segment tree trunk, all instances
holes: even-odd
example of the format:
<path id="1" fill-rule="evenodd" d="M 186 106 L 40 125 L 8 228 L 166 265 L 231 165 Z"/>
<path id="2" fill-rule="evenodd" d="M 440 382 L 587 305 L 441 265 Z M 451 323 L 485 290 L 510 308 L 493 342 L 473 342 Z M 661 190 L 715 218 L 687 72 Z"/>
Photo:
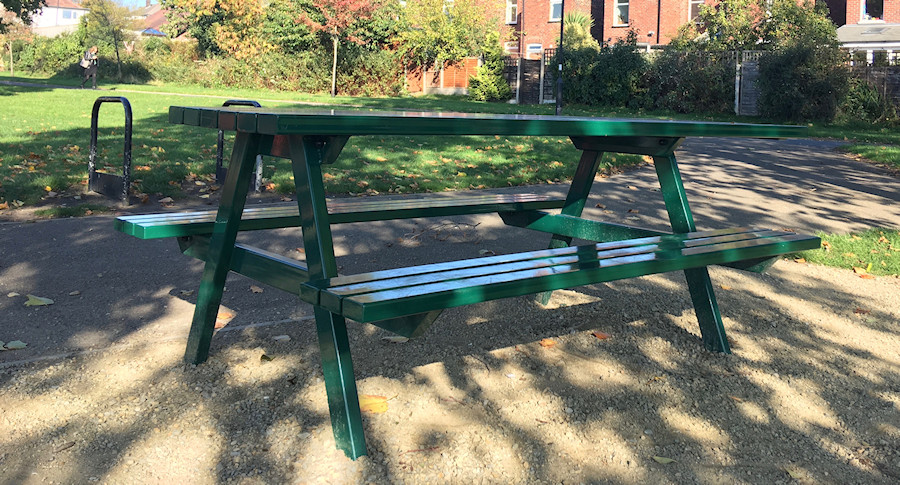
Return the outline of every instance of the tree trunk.
<path id="1" fill-rule="evenodd" d="M 332 77 L 332 81 L 331 96 L 334 97 L 336 96 L 336 74 L 338 55 L 338 45 L 339 45 L 337 36 L 332 36 L 333 46 L 333 58 Z"/>
<path id="2" fill-rule="evenodd" d="M 114 35 L 114 41 L 116 58 L 117 68 L 117 81 L 120 82 L 122 81 L 122 71 L 120 55 L 119 48 L 119 41 L 118 36 Z"/>
<path id="3" fill-rule="evenodd" d="M 9 51 L 10 55 L 10 65 L 9 63 L 10 71 L 10 75 L 12 76 L 14 75 L 13 56 L 13 45 L 11 41 L 8 44 Z"/>

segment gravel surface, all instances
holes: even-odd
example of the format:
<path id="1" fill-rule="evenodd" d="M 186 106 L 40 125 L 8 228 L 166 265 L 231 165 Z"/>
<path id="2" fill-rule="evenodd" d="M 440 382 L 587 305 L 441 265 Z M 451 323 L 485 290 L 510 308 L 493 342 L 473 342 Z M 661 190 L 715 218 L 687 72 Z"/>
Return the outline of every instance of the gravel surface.
<path id="1" fill-rule="evenodd" d="M 703 351 L 681 275 L 657 276 L 557 292 L 547 309 L 524 297 L 448 311 L 423 338 L 402 343 L 384 341 L 384 331 L 350 323 L 360 393 L 388 397 L 388 411 L 363 415 L 370 455 L 353 462 L 334 448 L 311 319 L 299 313 L 291 320 L 218 332 L 209 362 L 195 367 L 182 364 L 183 339 L 169 338 L 28 364 L 7 364 L 1 368 L 0 461 L 3 483 L 708 483 L 896 483 L 900 478 L 900 340 L 898 336 L 900 280 L 895 278 L 861 279 L 848 271 L 781 261 L 766 275 L 745 274 L 727 269 L 712 269 L 734 354 L 726 356 Z M 229 286 L 250 282 L 235 276 Z"/>

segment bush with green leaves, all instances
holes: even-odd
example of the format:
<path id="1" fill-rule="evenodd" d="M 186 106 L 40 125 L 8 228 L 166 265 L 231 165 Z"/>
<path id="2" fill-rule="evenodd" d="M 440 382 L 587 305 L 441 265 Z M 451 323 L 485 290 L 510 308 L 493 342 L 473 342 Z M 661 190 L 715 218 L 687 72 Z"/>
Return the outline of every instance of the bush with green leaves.
<path id="1" fill-rule="evenodd" d="M 512 90 L 503 75 L 504 63 L 503 53 L 500 47 L 499 34 L 494 34 L 486 45 L 491 47 L 485 47 L 482 65 L 478 67 L 475 76 L 470 76 L 468 90 L 470 99 L 478 101 L 505 101 L 511 98 Z"/>
<path id="2" fill-rule="evenodd" d="M 681 113 L 703 112 L 712 113 L 727 113 L 733 109 L 734 91 L 734 58 L 720 52 L 686 51 L 667 49 L 660 52 L 652 58 L 649 70 L 644 80 L 646 94 L 644 108 L 669 110 Z"/>
<path id="3" fill-rule="evenodd" d="M 849 87 L 847 95 L 840 106 L 838 117 L 841 121 L 847 123 L 860 122 L 898 124 L 898 111 L 892 100 L 883 95 L 880 91 L 862 79 L 851 77 L 849 81 Z"/>
<path id="4" fill-rule="evenodd" d="M 612 46 L 605 46 L 599 50 L 588 47 L 563 52 L 563 92 L 564 100 L 569 103 L 614 107 L 624 107 L 637 108 L 643 104 L 644 87 L 641 81 L 644 77 L 649 66 L 647 59 L 637 48 L 637 37 L 635 31 L 629 31 L 628 36 Z M 552 64 L 557 65 L 559 53 Z"/>
<path id="5" fill-rule="evenodd" d="M 835 118 L 839 106 L 847 93 L 849 88 L 847 71 L 842 65 L 843 56 L 840 49 L 806 44 L 797 44 L 790 47 L 766 53 L 760 60 L 760 74 L 758 82 L 760 93 L 758 104 L 761 115 L 778 120 L 801 121 L 830 121 Z"/>

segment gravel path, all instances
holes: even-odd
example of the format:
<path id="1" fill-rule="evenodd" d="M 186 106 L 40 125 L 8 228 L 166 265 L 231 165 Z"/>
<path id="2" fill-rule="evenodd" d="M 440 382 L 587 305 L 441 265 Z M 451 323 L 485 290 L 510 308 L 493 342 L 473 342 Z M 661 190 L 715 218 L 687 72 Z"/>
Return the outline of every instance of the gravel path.
<path id="1" fill-rule="evenodd" d="M 734 353 L 728 356 L 704 352 L 681 274 L 662 275 L 556 292 L 546 309 L 523 297 L 449 310 L 422 338 L 402 343 L 385 341 L 386 332 L 350 322 L 350 333 L 360 394 L 386 397 L 387 411 L 363 415 L 370 455 L 353 462 L 334 448 L 310 309 L 276 290 L 250 291 L 251 280 L 230 276 L 224 309 L 234 317 L 215 337 L 210 361 L 198 367 L 180 362 L 200 264 L 178 255 L 172 241 L 139 241 L 113 232 L 109 216 L 78 220 L 0 224 L 0 287 L 0 339 L 27 341 L 28 349 L 0 352 L 0 483 L 566 483 L 780 483 L 889 484 L 900 480 L 900 278 L 861 279 L 851 271 L 780 261 L 764 276 L 715 267 L 711 272 Z M 771 225 L 851 227 L 877 221 L 892 225 L 898 210 L 871 197 L 896 197 L 896 181 L 870 171 L 865 192 L 822 176 L 801 195 L 787 194 L 804 212 L 766 211 L 781 204 L 778 170 L 766 168 L 754 182 L 774 201 L 748 199 L 732 208 L 744 218 L 754 212 Z M 501 247 L 493 223 L 456 220 L 337 232 L 338 251 L 362 253 L 356 260 L 342 255 L 339 264 L 374 267 L 395 265 L 385 259 L 391 245 L 404 244 L 409 259 L 466 256 Z M 653 227 L 661 224 L 658 207 L 645 207 L 647 169 L 598 181 L 592 212 Z M 687 180 L 710 179 L 689 188 L 698 219 L 720 227 L 718 200 L 735 181 L 704 169 L 703 157 L 684 156 L 681 164 Z M 271 248 L 290 253 L 293 234 L 276 233 L 267 239 Z M 24 307 L 24 294 L 54 298 L 53 306 Z M 826 209 L 849 191 L 858 193 L 829 217 Z M 793 145 L 784 166 L 803 159 L 803 147 Z M 874 208 L 853 217 L 848 204 Z M 735 157 L 726 167 L 735 171 L 743 162 Z M 129 263 L 110 266 L 100 258 Z"/>

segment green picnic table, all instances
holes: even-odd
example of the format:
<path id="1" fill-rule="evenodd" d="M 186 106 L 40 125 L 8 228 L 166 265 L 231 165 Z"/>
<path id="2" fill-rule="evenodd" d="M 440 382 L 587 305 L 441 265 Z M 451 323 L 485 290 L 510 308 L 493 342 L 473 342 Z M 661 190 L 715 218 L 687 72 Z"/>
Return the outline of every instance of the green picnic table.
<path id="1" fill-rule="evenodd" d="M 652 120 L 430 112 L 380 112 L 227 107 L 172 107 L 169 112 L 170 123 L 236 132 L 233 153 L 217 211 L 122 216 L 116 220 L 116 229 L 140 238 L 176 237 L 184 253 L 206 261 L 184 358 L 198 365 L 206 360 L 228 271 L 233 271 L 294 294 L 313 306 L 335 444 L 353 459 L 367 453 L 345 319 L 372 324 L 402 336 L 415 337 L 426 331 L 444 309 L 508 297 L 536 294 L 545 302 L 554 290 L 671 271 L 684 271 L 704 344 L 709 351 L 730 352 L 707 266 L 722 265 L 750 271 L 764 271 L 782 254 L 820 247 L 820 238 L 783 231 L 743 227 L 697 232 L 675 158 L 676 147 L 689 136 L 781 138 L 806 136 L 806 128 L 794 126 Z M 326 199 L 321 166 L 334 162 L 351 136 L 439 136 L 449 135 L 530 136 L 566 136 L 581 152 L 580 161 L 571 160 L 572 180 L 565 199 L 524 193 L 475 195 L 427 194 L 386 201 L 373 198 Z M 331 233 L 332 224 L 496 212 L 507 225 L 548 233 L 548 249 L 361 273 L 338 274 Z M 655 231 L 581 217 L 604 151 L 652 156 L 673 232 Z M 257 154 L 291 159 L 296 189 L 297 203 L 244 208 Z M 236 242 L 238 231 L 300 226 L 307 264 Z M 571 246 L 574 238 L 592 243 Z M 532 163 L 524 153 L 520 163 Z"/>

